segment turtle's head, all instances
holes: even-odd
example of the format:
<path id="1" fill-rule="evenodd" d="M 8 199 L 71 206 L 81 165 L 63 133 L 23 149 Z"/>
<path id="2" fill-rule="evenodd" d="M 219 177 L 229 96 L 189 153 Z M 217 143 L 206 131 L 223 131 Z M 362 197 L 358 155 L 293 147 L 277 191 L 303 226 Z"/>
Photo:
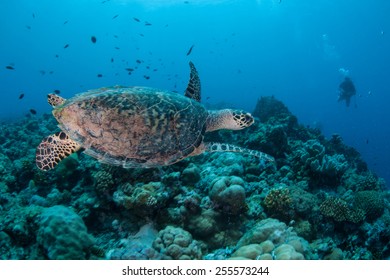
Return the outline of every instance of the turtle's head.
<path id="1" fill-rule="evenodd" d="M 207 131 L 212 131 L 220 129 L 240 130 L 250 126 L 254 123 L 254 118 L 250 113 L 239 110 L 226 109 L 222 110 L 214 111 L 209 111 L 209 116 L 207 122 Z"/>
<path id="2" fill-rule="evenodd" d="M 51 93 L 47 95 L 48 99 L 48 103 L 53 107 L 63 104 L 65 101 L 65 99 L 56 94 L 52 93 Z"/>
<path id="3" fill-rule="evenodd" d="M 239 110 L 230 110 L 232 115 L 233 120 L 236 124 L 237 128 L 235 129 L 242 129 L 250 126 L 254 123 L 254 119 L 252 115 L 250 113 Z"/>

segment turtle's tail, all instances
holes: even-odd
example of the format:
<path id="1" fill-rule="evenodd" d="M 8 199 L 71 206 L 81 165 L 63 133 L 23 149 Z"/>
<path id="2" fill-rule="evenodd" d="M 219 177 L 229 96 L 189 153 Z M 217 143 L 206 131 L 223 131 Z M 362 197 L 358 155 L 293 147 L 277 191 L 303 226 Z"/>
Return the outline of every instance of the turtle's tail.
<path id="1" fill-rule="evenodd" d="M 47 171 L 54 168 L 60 161 L 76 151 L 80 149 L 80 145 L 79 145 L 71 139 L 69 137 L 67 134 L 61 131 L 45 138 L 42 141 L 38 146 L 36 150 L 36 164 L 38 168 L 44 171 Z"/>

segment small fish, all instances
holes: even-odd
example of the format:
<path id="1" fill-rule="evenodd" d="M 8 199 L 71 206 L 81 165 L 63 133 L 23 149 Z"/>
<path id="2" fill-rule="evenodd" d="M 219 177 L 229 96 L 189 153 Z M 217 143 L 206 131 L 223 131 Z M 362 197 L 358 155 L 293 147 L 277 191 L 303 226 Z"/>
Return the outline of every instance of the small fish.
<path id="1" fill-rule="evenodd" d="M 118 36 L 116 35 L 113 36 L 116 38 L 118 38 Z"/>
<path id="2" fill-rule="evenodd" d="M 120 48 L 119 47 L 115 47 L 115 49 L 119 50 Z"/>
<path id="3" fill-rule="evenodd" d="M 137 58 L 136 63 L 141 64 L 142 62 L 142 61 L 138 59 Z"/>
<path id="4" fill-rule="evenodd" d="M 101 74 L 97 74 L 98 79 L 99 78 L 103 77 L 103 75 Z"/>
<path id="5" fill-rule="evenodd" d="M 46 71 L 45 70 L 41 70 L 39 71 L 41 75 L 45 75 L 46 73 Z"/>
<path id="6" fill-rule="evenodd" d="M 53 74 L 55 72 L 52 70 L 48 72 L 50 73 L 48 74 Z"/>
<path id="7" fill-rule="evenodd" d="M 151 26 L 152 24 L 148 22 L 145 22 L 145 26 Z"/>
<path id="8" fill-rule="evenodd" d="M 59 55 L 57 54 L 54 56 L 57 58 L 59 58 Z"/>
<path id="9" fill-rule="evenodd" d="M 120 15 L 115 15 L 115 16 L 111 18 L 114 19 L 118 17 Z"/>
<path id="10" fill-rule="evenodd" d="M 209 100 L 211 98 L 208 96 L 207 95 L 206 100 Z"/>
<path id="11" fill-rule="evenodd" d="M 129 72 L 131 72 L 135 70 L 132 68 L 126 68 L 125 70 Z"/>
<path id="12" fill-rule="evenodd" d="M 35 20 L 35 15 L 36 14 L 32 13 L 32 16 Z"/>
<path id="13" fill-rule="evenodd" d="M 150 76 L 144 75 L 144 78 L 147 80 L 151 79 L 150 78 Z"/>
<path id="14" fill-rule="evenodd" d="M 140 33 L 139 32 L 139 36 L 144 37 L 144 34 Z"/>
<path id="15" fill-rule="evenodd" d="M 192 45 L 189 49 L 186 55 L 189 56 L 191 53 L 193 49 L 194 45 Z"/>
<path id="16" fill-rule="evenodd" d="M 19 97 L 19 99 L 23 99 L 25 95 L 23 94 L 25 93 L 21 93 Z"/>
<path id="17" fill-rule="evenodd" d="M 64 21 L 63 25 L 64 23 L 64 25 L 68 23 L 68 20 L 65 20 L 67 21 Z"/>
<path id="18" fill-rule="evenodd" d="M 91 36 L 91 39 L 92 43 L 96 43 L 97 40 L 95 36 Z"/>
<path id="19" fill-rule="evenodd" d="M 115 62 L 114 61 L 114 58 L 111 58 L 111 63 Z"/>
<path id="20" fill-rule="evenodd" d="M 69 44 L 66 44 L 63 48 L 65 49 L 69 47 Z"/>
<path id="21" fill-rule="evenodd" d="M 137 18 L 133 17 L 133 18 L 136 22 L 140 22 L 141 21 Z"/>
<path id="22" fill-rule="evenodd" d="M 189 1 L 184 1 L 184 4 L 189 4 Z"/>
<path id="23" fill-rule="evenodd" d="M 366 139 L 366 144 L 369 144 L 369 139 Z"/>
<path id="24" fill-rule="evenodd" d="M 105 0 L 100 3 L 103 4 L 110 1 L 111 0 Z"/>
<path id="25" fill-rule="evenodd" d="M 26 24 L 26 28 L 30 30 L 31 30 L 31 26 L 27 25 Z"/>
<path id="26" fill-rule="evenodd" d="M 16 69 L 12 66 L 9 65 L 5 67 L 6 69 L 10 70 L 14 70 Z"/>
<path id="27" fill-rule="evenodd" d="M 34 109 L 31 109 L 29 110 L 31 114 L 36 115 L 37 113 L 38 112 Z"/>
<path id="28" fill-rule="evenodd" d="M 60 90 L 56 89 L 52 91 L 54 92 L 54 93 L 58 95 L 59 93 L 60 95 Z"/>

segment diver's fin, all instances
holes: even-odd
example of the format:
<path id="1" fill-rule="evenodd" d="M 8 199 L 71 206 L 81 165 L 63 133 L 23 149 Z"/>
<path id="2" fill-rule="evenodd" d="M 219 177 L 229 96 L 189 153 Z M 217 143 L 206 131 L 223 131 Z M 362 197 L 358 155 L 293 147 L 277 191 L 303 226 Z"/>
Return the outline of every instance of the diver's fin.
<path id="1" fill-rule="evenodd" d="M 260 160 L 264 160 L 268 162 L 275 162 L 275 159 L 271 156 L 267 154 L 260 151 L 244 148 L 234 145 L 223 143 L 219 143 L 212 142 L 208 143 L 204 143 L 204 150 L 207 152 L 235 152 L 242 153 L 246 155 L 258 157 Z"/>
<path id="2" fill-rule="evenodd" d="M 80 149 L 80 145 L 71 139 L 69 137 L 67 134 L 61 131 L 45 138 L 42 141 L 38 146 L 36 150 L 36 164 L 39 169 L 46 171 L 52 169 L 63 159 Z"/>
<path id="3" fill-rule="evenodd" d="M 345 98 L 347 108 L 348 107 L 350 106 L 350 97 L 349 96 Z"/>
<path id="4" fill-rule="evenodd" d="M 190 68 L 190 79 L 187 88 L 185 92 L 185 96 L 195 100 L 199 102 L 201 101 L 201 85 L 198 73 L 193 63 L 191 61 L 189 62 Z"/>

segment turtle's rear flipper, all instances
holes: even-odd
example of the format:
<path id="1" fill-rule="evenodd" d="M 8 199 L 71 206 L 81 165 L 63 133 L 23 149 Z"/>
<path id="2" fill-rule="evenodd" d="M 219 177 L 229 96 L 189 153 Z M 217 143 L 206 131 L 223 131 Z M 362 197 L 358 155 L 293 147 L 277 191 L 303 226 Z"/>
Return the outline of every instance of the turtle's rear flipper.
<path id="1" fill-rule="evenodd" d="M 260 151 L 248 149 L 233 145 L 229 144 L 221 143 L 209 142 L 211 143 L 205 143 L 204 146 L 206 152 L 236 152 L 246 154 L 246 155 L 258 157 L 261 161 L 262 160 L 269 162 L 274 162 L 275 160 L 273 157 L 267 154 Z"/>
<path id="2" fill-rule="evenodd" d="M 80 145 L 71 139 L 69 137 L 66 133 L 62 132 L 58 132 L 43 139 L 41 143 L 38 146 L 36 152 L 36 164 L 39 169 L 46 171 L 54 168 L 60 161 L 76 151 L 80 148 Z"/>

